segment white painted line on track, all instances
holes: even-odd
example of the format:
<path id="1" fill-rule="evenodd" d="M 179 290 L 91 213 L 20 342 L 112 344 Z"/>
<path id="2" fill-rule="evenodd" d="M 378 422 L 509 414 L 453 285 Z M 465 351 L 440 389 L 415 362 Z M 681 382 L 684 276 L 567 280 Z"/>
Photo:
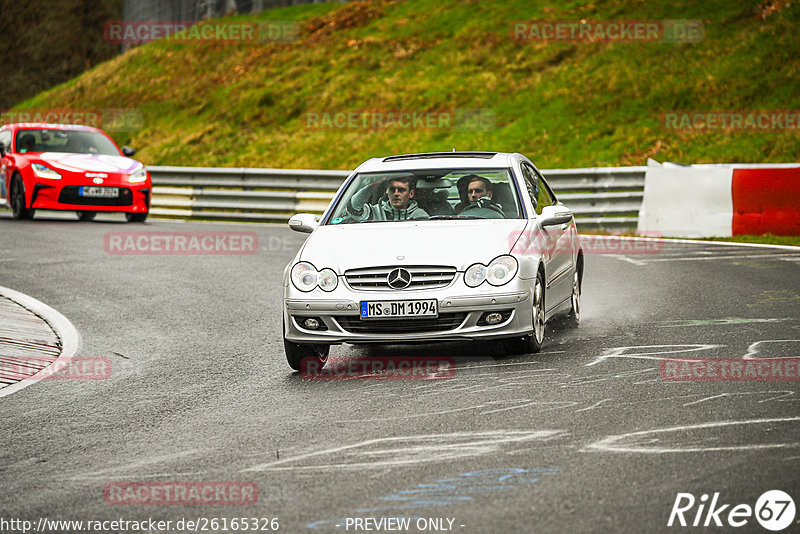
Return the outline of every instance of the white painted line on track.
<path id="1" fill-rule="evenodd" d="M 784 357 L 770 357 L 758 356 L 761 346 L 769 343 L 792 344 L 800 344 L 800 339 L 781 339 L 777 340 L 762 340 L 755 342 L 748 346 L 747 353 L 741 358 L 746 359 L 757 359 L 761 360 L 780 359 Z"/>
<path id="2" fill-rule="evenodd" d="M 418 466 L 422 463 L 436 463 L 449 460 L 488 455 L 496 457 L 501 453 L 510 452 L 505 448 L 512 448 L 531 441 L 546 441 L 567 436 L 566 430 L 499 430 L 476 432 L 461 432 L 446 434 L 435 434 L 389 437 L 366 440 L 354 444 L 319 450 L 315 450 L 292 457 L 260 464 L 240 470 L 243 472 L 252 472 L 280 470 L 298 470 L 323 471 L 337 469 L 356 469 L 362 471 L 367 468 L 383 469 L 410 466 Z M 314 464 L 312 459 L 318 459 L 322 462 L 335 462 L 331 463 Z"/>
<path id="3" fill-rule="evenodd" d="M 647 264 L 643 261 L 637 260 L 635 260 L 626 256 L 608 255 L 606 256 L 611 256 L 616 258 L 622 261 L 625 261 L 632 264 L 641 266 Z"/>
<path id="4" fill-rule="evenodd" d="M 765 244 L 736 242 L 720 241 L 709 241 L 700 239 L 666 238 L 638 236 L 606 236 L 590 234 L 580 234 L 584 236 L 588 236 L 592 239 L 599 238 L 629 240 L 637 240 L 658 242 L 667 244 L 672 243 L 703 244 L 703 245 L 722 246 L 755 247 L 780 249 L 785 250 L 790 250 L 800 252 L 800 246 Z"/>
<path id="5" fill-rule="evenodd" d="M 781 254 L 758 254 L 736 255 L 731 255 L 717 256 L 713 255 L 709 256 L 693 256 L 660 258 L 656 258 L 641 260 L 640 261 L 647 264 L 658 262 L 694 261 L 710 261 L 730 259 L 768 259 L 766 260 L 776 259 L 783 260 L 788 257 L 793 258 L 797 256 L 793 253 L 783 253 Z"/>
<path id="6" fill-rule="evenodd" d="M 592 361 L 584 366 L 593 366 L 610 358 L 644 359 L 655 360 L 660 360 L 665 357 L 655 357 L 659 355 L 678 354 L 715 349 L 723 346 L 722 345 L 710 344 L 675 344 L 671 345 L 655 345 L 633 346 L 616 347 L 605 350 L 604 354 L 597 357 Z M 626 353 L 627 349 L 640 350 L 640 352 Z M 695 360 L 698 358 L 685 358 L 691 360 Z"/>
<path id="7" fill-rule="evenodd" d="M 711 400 L 728 397 L 731 396 L 727 393 L 723 393 L 721 394 L 715 395 L 707 397 L 691 402 L 683 404 L 683 408 L 688 406 L 697 404 Z"/>
<path id="8" fill-rule="evenodd" d="M 34 375 L 9 386 L 0 389 L 0 398 L 23 389 L 45 377 L 50 366 L 55 365 L 65 367 L 78 351 L 81 339 L 77 330 L 68 319 L 51 307 L 29 296 L 9 288 L 0 286 L 0 295 L 13 301 L 32 312 L 44 320 L 54 331 L 61 341 L 61 353 L 58 358 Z"/>
<path id="9" fill-rule="evenodd" d="M 613 400 L 614 399 L 608 398 L 600 401 L 588 407 L 576 410 L 575 412 L 588 411 L 593 409 L 599 406 L 605 402 Z"/>
<path id="10" fill-rule="evenodd" d="M 789 422 L 800 421 L 800 417 L 788 417 L 784 418 L 771 418 L 734 421 L 721 421 L 656 429 L 609 436 L 587 446 L 582 452 L 594 451 L 656 454 L 694 452 L 735 451 L 748 451 L 779 448 L 795 448 L 800 446 L 800 442 L 731 445 L 713 446 L 686 446 L 682 447 L 656 446 L 651 446 L 661 441 L 655 435 L 675 433 L 682 431 L 694 431 L 702 429 L 707 429 L 756 424 Z"/>

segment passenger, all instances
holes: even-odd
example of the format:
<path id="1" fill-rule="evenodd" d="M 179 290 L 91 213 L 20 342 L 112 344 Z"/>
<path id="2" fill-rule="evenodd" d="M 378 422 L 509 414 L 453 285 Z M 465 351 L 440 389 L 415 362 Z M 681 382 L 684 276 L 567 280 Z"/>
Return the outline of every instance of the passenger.
<path id="1" fill-rule="evenodd" d="M 369 201 L 372 195 L 372 185 L 367 185 L 350 198 L 346 208 L 353 220 L 360 222 L 369 221 L 386 221 L 416 219 L 429 219 L 428 213 L 421 209 L 414 198 L 416 183 L 416 179 L 412 177 L 400 176 L 389 180 L 386 190 L 387 199 L 380 199 L 376 204 L 370 204 Z"/>
<path id="2" fill-rule="evenodd" d="M 89 152 L 86 145 L 83 140 L 76 135 L 70 135 L 67 140 L 65 147 L 65 152 L 76 153 L 85 153 Z"/>
<path id="3" fill-rule="evenodd" d="M 462 204 L 459 214 L 467 216 L 474 216 L 484 218 L 496 219 L 505 218 L 502 206 L 492 200 L 492 195 L 493 187 L 491 181 L 487 178 L 476 175 L 467 175 L 459 180 L 461 187 Z M 463 201 L 465 197 L 467 202 Z"/>

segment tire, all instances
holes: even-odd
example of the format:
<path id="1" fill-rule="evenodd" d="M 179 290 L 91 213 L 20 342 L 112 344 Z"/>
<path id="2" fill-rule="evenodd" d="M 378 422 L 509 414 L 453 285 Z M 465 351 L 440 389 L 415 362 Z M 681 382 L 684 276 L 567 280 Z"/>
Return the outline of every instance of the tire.
<path id="1" fill-rule="evenodd" d="M 145 221 L 148 215 L 148 212 L 142 213 L 127 213 L 126 211 L 125 215 L 127 222 L 141 223 Z"/>
<path id="2" fill-rule="evenodd" d="M 330 345 L 318 344 L 298 344 L 288 341 L 284 337 L 284 345 L 287 361 L 290 367 L 296 371 L 300 371 L 303 364 L 303 360 L 310 359 L 316 359 L 320 368 L 326 363 L 330 350 Z"/>
<path id="3" fill-rule="evenodd" d="M 9 196 L 13 219 L 24 220 L 29 220 L 33 218 L 35 213 L 34 209 L 27 208 L 25 198 L 24 186 L 19 176 L 15 176 L 12 180 L 10 187 Z"/>
<path id="4" fill-rule="evenodd" d="M 545 332 L 545 312 L 544 285 L 542 273 L 538 272 L 532 297 L 532 333 L 525 336 L 512 342 L 512 348 L 514 352 L 523 354 L 536 353 L 540 352 L 544 340 Z"/>
<path id="5" fill-rule="evenodd" d="M 573 328 L 577 327 L 580 323 L 581 315 L 581 305 L 580 301 L 581 297 L 581 288 L 579 272 L 576 270 L 573 277 L 573 281 L 571 301 L 571 308 L 565 320 L 566 326 Z"/>
<path id="6" fill-rule="evenodd" d="M 77 211 L 76 213 L 79 221 L 90 221 L 94 219 L 97 213 L 98 212 L 92 211 Z"/>

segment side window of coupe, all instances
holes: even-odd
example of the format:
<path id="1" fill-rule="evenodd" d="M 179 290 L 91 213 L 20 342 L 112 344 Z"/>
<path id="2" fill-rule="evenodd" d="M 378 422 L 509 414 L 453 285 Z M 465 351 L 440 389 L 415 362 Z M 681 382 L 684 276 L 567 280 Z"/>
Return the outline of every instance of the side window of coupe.
<path id="1" fill-rule="evenodd" d="M 554 205 L 554 200 L 546 183 L 539 173 L 534 168 L 532 170 L 537 178 L 537 184 L 539 184 L 538 191 L 538 196 L 536 206 L 536 210 L 537 214 L 540 214 L 544 206 Z"/>
<path id="2" fill-rule="evenodd" d="M 540 188 L 538 179 L 533 169 L 527 163 L 522 163 L 521 168 L 527 191 L 530 197 L 532 205 L 533 205 L 537 214 L 541 214 L 541 205 L 539 204 L 540 192 Z"/>
<path id="3" fill-rule="evenodd" d="M 0 145 L 1 143 L 5 152 L 9 152 L 11 147 L 11 140 L 12 138 L 10 130 L 0 131 Z"/>

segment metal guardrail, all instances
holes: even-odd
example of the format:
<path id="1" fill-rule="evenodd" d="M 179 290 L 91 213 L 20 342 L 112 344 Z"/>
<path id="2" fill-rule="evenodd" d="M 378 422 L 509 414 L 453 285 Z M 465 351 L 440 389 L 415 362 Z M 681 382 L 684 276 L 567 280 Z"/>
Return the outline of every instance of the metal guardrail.
<path id="1" fill-rule="evenodd" d="M 174 218 L 243 221 L 286 222 L 293 214 L 301 212 L 322 213 L 339 187 L 351 171 L 180 167 L 153 166 L 149 168 L 154 183 L 151 216 Z M 574 211 L 579 228 L 615 230 L 633 230 L 637 227 L 638 214 L 643 198 L 645 166 L 635 167 L 620 167 L 542 170 L 543 174 L 559 198 Z"/>

